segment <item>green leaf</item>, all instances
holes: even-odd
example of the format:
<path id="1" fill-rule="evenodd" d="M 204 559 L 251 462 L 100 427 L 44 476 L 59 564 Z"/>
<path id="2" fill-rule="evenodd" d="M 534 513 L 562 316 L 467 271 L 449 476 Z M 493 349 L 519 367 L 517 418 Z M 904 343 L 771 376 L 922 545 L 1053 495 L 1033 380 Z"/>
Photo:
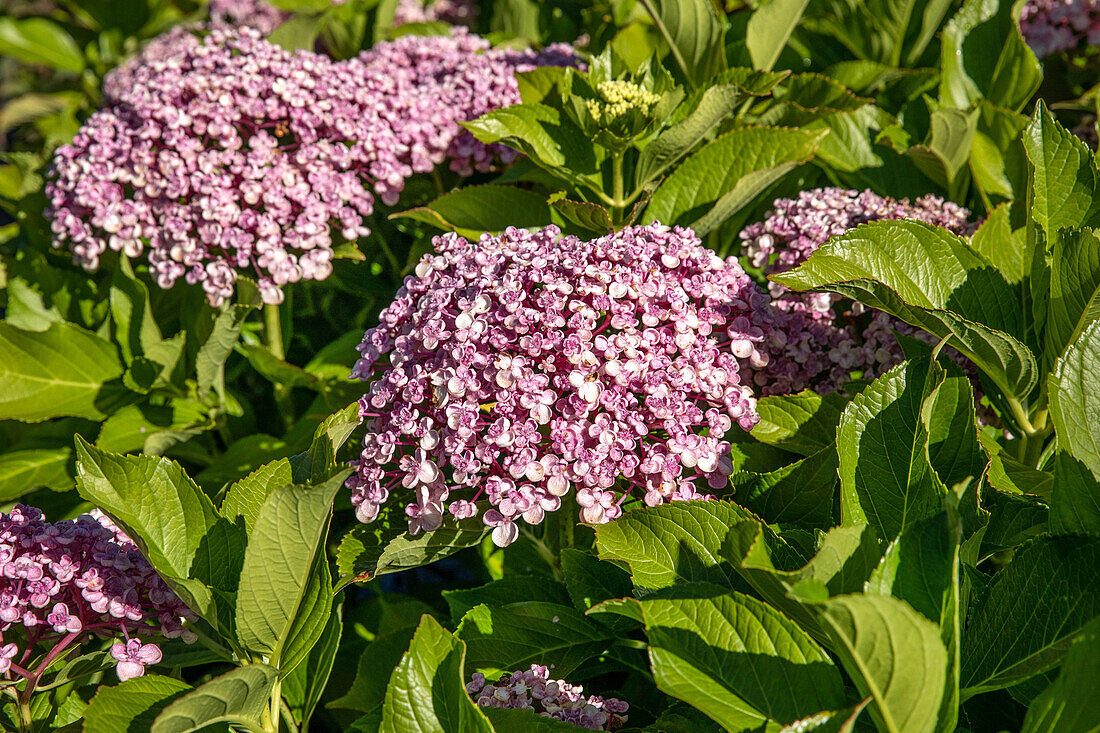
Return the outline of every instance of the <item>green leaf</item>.
<path id="1" fill-rule="evenodd" d="M 1072 344 L 1076 342 L 1086 328 L 1100 317 L 1100 241 L 1095 230 L 1064 230 L 1053 238 L 1050 267 L 1050 287 L 1048 313 L 1044 330 L 1044 353 L 1047 363 L 1052 363 Z"/>
<path id="2" fill-rule="evenodd" d="M 84 712 L 84 730 L 88 733 L 148 733 L 157 715 L 166 707 L 186 694 L 192 687 L 186 683 L 172 678 L 156 675 L 148 675 L 128 680 L 114 687 L 101 686 Z"/>
<path id="3" fill-rule="evenodd" d="M 296 51 L 301 50 L 312 51 L 326 19 L 323 14 L 316 15 L 302 14 L 290 18 L 282 23 L 267 36 L 267 41 L 290 51 Z"/>
<path id="4" fill-rule="evenodd" d="M 299 664 L 294 671 L 283 679 L 281 688 L 283 696 L 294 713 L 296 719 L 301 723 L 309 720 L 320 700 L 330 677 L 338 650 L 343 627 L 339 609 L 335 609 L 329 615 L 320 639 L 310 652 L 304 664 Z"/>
<path id="5" fill-rule="evenodd" d="M 611 233 L 615 228 L 609 211 L 599 204 L 572 200 L 564 197 L 566 192 L 562 191 L 551 195 L 546 202 L 567 220 L 584 228 L 602 235 Z"/>
<path id="6" fill-rule="evenodd" d="M 481 709 L 491 723 L 495 733 L 576 733 L 577 726 L 567 722 L 539 715 L 532 710 L 520 709 L 496 708 L 489 706 Z"/>
<path id="7" fill-rule="evenodd" d="M 229 482 L 236 481 L 272 462 L 290 455 L 293 450 L 284 439 L 259 433 L 250 435 L 234 442 L 208 466 L 195 476 L 197 482 L 212 494 Z M 283 483 L 292 483 L 291 479 Z"/>
<path id="8" fill-rule="evenodd" d="M 1088 533 L 1100 536 L 1100 481 L 1083 463 L 1060 450 L 1055 456 L 1053 489 L 1050 504 L 1050 528 L 1056 533 Z"/>
<path id="9" fill-rule="evenodd" d="M 685 582 L 707 582 L 726 587 L 736 586 L 737 572 L 723 556 L 722 547 L 732 526 L 756 517 L 735 504 L 717 501 L 678 502 L 629 512 L 614 522 L 597 527 L 597 546 L 600 559 L 625 563 L 630 569 L 635 586 L 644 590 L 654 590 Z M 794 552 L 768 530 L 764 530 L 770 546 L 777 549 L 783 569 L 794 560 Z M 647 552 L 641 553 L 637 549 L 645 547 Z"/>
<path id="10" fill-rule="evenodd" d="M 755 68 L 769 70 L 774 66 L 810 0 L 773 0 L 773 2 L 760 6 L 749 19 L 746 36 L 746 44 Z"/>
<path id="11" fill-rule="evenodd" d="M 336 454 L 359 425 L 358 403 L 352 403 L 325 418 L 316 429 L 309 450 L 290 459 L 295 482 L 305 484 L 317 484 L 325 481 L 344 468 L 336 463 Z"/>
<path id="12" fill-rule="evenodd" d="M 555 673 L 564 677 L 607 648 L 614 637 L 611 631 L 596 624 L 570 606 L 540 601 L 528 601 L 493 608 L 483 604 L 475 607 L 466 613 L 456 631 L 456 636 L 467 644 L 467 663 L 472 670 L 480 670 L 491 676 L 498 672 L 510 672 L 529 668 L 532 663 L 554 665 Z"/>
<path id="13" fill-rule="evenodd" d="M 691 226 L 701 235 L 708 232 L 786 173 L 812 158 L 817 145 L 824 133 L 785 128 L 746 127 L 733 130 L 709 143 L 682 163 L 655 192 L 645 212 L 645 221 Z"/>
<path id="14" fill-rule="evenodd" d="M 165 443 L 166 433 L 189 437 L 215 427 L 208 408 L 200 403 L 183 399 L 175 399 L 163 405 L 152 405 L 147 403 L 128 405 L 115 412 L 104 422 L 96 442 L 97 447 L 103 450 L 118 453 L 141 451 L 152 454 L 164 453 L 150 448 Z"/>
<path id="15" fill-rule="evenodd" d="M 837 426 L 848 399 L 838 393 L 832 392 L 822 396 L 808 389 L 797 394 L 769 396 L 758 400 L 757 407 L 761 420 L 753 429 L 752 436 L 761 442 L 777 446 L 809 457 L 835 444 Z"/>
<path id="16" fill-rule="evenodd" d="M 447 193 L 424 206 L 392 214 L 389 218 L 408 218 L 423 222 L 444 230 L 452 230 L 474 242 L 484 232 L 498 233 L 510 226 L 521 227 L 539 227 L 550 223 L 550 211 L 544 196 L 536 192 L 509 186 L 487 184 L 478 186 L 469 186 Z"/>
<path id="17" fill-rule="evenodd" d="M 213 588 L 231 592 L 236 589 L 245 541 L 244 532 L 219 516 L 208 498 L 174 461 L 150 456 L 118 456 L 98 450 L 77 436 L 77 486 L 81 496 L 92 502 L 115 520 L 138 545 L 152 566 L 192 609 L 217 627 L 218 616 Z"/>
<path id="18" fill-rule="evenodd" d="M 408 626 L 379 637 L 367 646 L 360 657 L 352 685 L 347 694 L 328 703 L 325 707 L 337 709 L 344 709 L 368 713 L 380 708 L 383 703 L 392 670 L 397 667 L 404 653 L 408 650 L 416 628 L 415 626 Z"/>
<path id="19" fill-rule="evenodd" d="M 55 417 L 68 416 L 102 419 L 104 415 L 104 384 L 122 375 L 123 369 L 115 347 L 95 334 L 69 323 L 52 323 L 47 330 L 38 332 L 21 330 L 6 323 L 0 323 L 0 418 L 36 422 Z"/>
<path id="20" fill-rule="evenodd" d="M 1072 640 L 1089 621 L 1100 614 L 1100 574 L 1085 570 L 1100 567 L 1100 538 L 1072 535 L 1042 538 L 1018 550 L 1010 564 L 995 575 L 987 590 L 972 608 L 963 639 L 961 680 L 965 696 L 1007 687 L 1056 666 Z"/>
<path id="21" fill-rule="evenodd" d="M 583 186 L 585 175 L 596 173 L 596 162 L 592 143 L 577 126 L 553 108 L 540 104 L 526 104 L 491 111 L 473 121 L 462 123 L 480 141 L 488 144 L 501 143 L 522 152 L 542 167 L 547 168 L 560 178 L 573 184 Z"/>
<path id="22" fill-rule="evenodd" d="M 293 483 L 290 462 L 286 459 L 278 459 L 262 466 L 229 487 L 219 511 L 227 519 L 236 524 L 238 519 L 242 519 L 247 533 L 251 534 L 262 509 L 269 495 L 277 489 Z"/>
<path id="23" fill-rule="evenodd" d="M 939 628 L 905 603 L 892 597 L 847 595 L 830 599 L 821 605 L 821 620 L 834 640 L 837 654 L 860 694 L 873 698 L 869 710 L 881 731 L 892 733 L 929 733 L 936 729 L 936 716 L 930 712 L 939 709 L 945 688 L 948 656 L 941 640 Z"/>
<path id="24" fill-rule="evenodd" d="M 1100 320 L 1091 324 L 1061 357 L 1049 379 L 1048 388 L 1051 418 L 1056 429 L 1059 448 L 1067 452 L 1086 466 L 1095 477 L 1100 477 L 1100 436 L 1094 428 L 1100 419 Z"/>
<path id="25" fill-rule="evenodd" d="M 940 100 L 964 110 L 983 98 L 998 106 L 1018 110 L 1031 99 L 1042 79 L 1042 68 L 1021 35 L 1014 3 L 1009 0 L 967 0 L 957 14 L 944 26 L 942 34 Z"/>
<path id="26" fill-rule="evenodd" d="M 466 654 L 466 645 L 439 625 L 431 616 L 424 615 L 407 653 L 393 672 L 383 705 L 380 733 L 491 733 L 493 728 L 465 691 L 464 659 Z"/>
<path id="27" fill-rule="evenodd" d="M 922 416 L 925 404 L 943 379 L 943 371 L 936 365 L 922 360 L 906 362 L 879 378 L 852 400 L 841 418 L 837 433 L 841 495 L 842 524 L 849 525 L 869 522 L 883 538 L 895 538 L 909 525 L 937 513 L 947 495 L 947 488 L 933 469 L 928 451 L 929 429 Z"/>
<path id="28" fill-rule="evenodd" d="M 736 593 L 718 593 L 689 585 L 641 601 L 649 643 L 649 653 L 655 681 L 662 690 L 694 706 L 729 730 L 759 729 L 767 721 L 790 723 L 813 712 L 842 707 L 845 701 L 841 675 L 827 655 L 804 631 L 773 608 L 753 598 Z"/>
<path id="29" fill-rule="evenodd" d="M 73 451 L 68 448 L 38 448 L 27 450 L 18 450 L 0 454 L 0 501 L 9 502 L 40 487 L 55 489 L 71 488 L 73 481 L 69 468 Z"/>
<path id="30" fill-rule="evenodd" d="M 299 367 L 289 363 L 274 354 L 264 345 L 237 344 L 235 348 L 259 374 L 274 384 L 291 388 L 302 387 L 319 391 L 323 390 L 323 382 L 316 376 Z"/>
<path id="31" fill-rule="evenodd" d="M 1013 230 L 1011 223 L 1011 206 L 1006 203 L 996 207 L 979 227 L 970 240 L 970 245 L 995 267 L 1010 285 L 1014 285 L 1022 281 L 1029 273 L 1030 264 L 1027 259 L 1026 231 L 1023 227 Z"/>
<path id="32" fill-rule="evenodd" d="M 798 291 L 811 290 L 836 292 L 885 311 L 940 338 L 951 337 L 948 343 L 980 367 L 1007 396 L 1025 397 L 1039 378 L 1035 357 L 1021 341 L 1029 324 L 1021 310 L 1022 294 L 964 240 L 944 230 L 914 221 L 882 221 L 863 225 L 827 242 L 797 269 L 773 276 L 773 280 Z M 930 261 L 938 264 L 933 269 L 925 265 Z"/>
<path id="33" fill-rule="evenodd" d="M 687 154 L 721 122 L 735 111 L 737 106 L 747 94 L 740 86 L 733 84 L 719 84 L 706 88 L 697 99 L 691 98 L 682 103 L 683 118 L 664 131 L 642 149 L 635 171 L 635 188 L 657 178 L 677 161 Z"/>
<path id="34" fill-rule="evenodd" d="M 968 112 L 952 109 L 934 109 L 931 113 L 929 138 L 924 143 L 897 150 L 910 158 L 921 171 L 941 187 L 951 191 L 956 190 L 959 177 L 969 162 L 973 139 L 976 131 L 979 115 L 977 110 Z M 883 136 L 885 142 L 892 143 L 890 136 Z"/>
<path id="35" fill-rule="evenodd" d="M 1100 698 L 1096 694 L 1096 680 L 1100 678 L 1100 620 L 1094 620 L 1078 636 L 1066 653 L 1058 679 L 1037 696 L 1029 707 L 1021 733 L 1095 733 L 1100 719 Z"/>
<path id="36" fill-rule="evenodd" d="M 250 312 L 255 309 L 251 306 L 228 305 L 218 314 L 208 336 L 200 347 L 196 357 L 196 371 L 200 399 L 212 391 L 223 401 L 225 393 L 224 363 L 232 351 L 239 337 L 242 325 Z"/>
<path id="37" fill-rule="evenodd" d="M 707 0 L 642 0 L 642 4 L 650 14 L 655 24 L 668 44 L 676 64 L 692 88 L 698 87 L 725 68 L 724 23 L 712 3 Z"/>
<path id="38" fill-rule="evenodd" d="M 739 472 L 730 477 L 737 501 L 770 523 L 822 525 L 830 525 L 836 491 L 838 461 L 836 448 L 831 445 L 817 453 L 788 466 L 766 473 Z"/>
<path id="39" fill-rule="evenodd" d="M 1027 156 L 1033 167 L 1031 215 L 1048 240 L 1052 241 L 1061 229 L 1075 227 L 1100 225 L 1100 199 L 1097 195 L 1099 174 L 1093 155 L 1084 142 L 1063 127 L 1052 117 L 1044 102 L 1040 99 L 1023 139 Z"/>
<path id="40" fill-rule="evenodd" d="M 0 53 L 31 65 L 43 65 L 61 71 L 80 73 L 85 69 L 85 59 L 71 35 L 60 25 L 46 18 L 40 17 L 30 17 L 19 19 L 8 17 L 0 17 Z"/>
<path id="41" fill-rule="evenodd" d="M 442 594 L 454 623 L 459 622 L 466 612 L 478 605 L 500 606 L 525 601 L 541 601 L 564 605 L 570 603 L 570 596 L 562 585 L 537 576 L 508 575 L 485 585 L 469 589 L 445 590 Z"/>
<path id="42" fill-rule="evenodd" d="M 276 677 L 276 670 L 264 664 L 249 664 L 226 673 L 209 681 L 172 703 L 158 716 L 150 729 L 150 733 L 191 733 L 219 723 L 227 723 L 259 727 L 261 715 L 267 706 Z"/>
<path id="43" fill-rule="evenodd" d="M 335 493 L 342 487 L 346 474 L 339 474 L 320 486 L 312 487 L 292 485 L 277 488 L 269 494 L 255 522 L 245 552 L 236 605 L 236 625 L 239 640 L 245 648 L 269 656 L 272 664 L 283 674 L 292 667 L 293 659 L 284 659 L 284 655 L 296 632 L 304 630 L 309 637 L 300 643 L 306 654 L 320 635 L 331 604 L 331 586 L 323 549 Z M 329 598 L 321 599 L 327 585 Z M 314 616 L 322 615 L 319 624 Z"/>
<path id="44" fill-rule="evenodd" d="M 347 533 L 341 541 L 336 558 L 339 580 L 337 590 L 353 582 L 364 582 L 377 576 L 423 566 L 481 542 L 490 530 L 480 518 L 456 520 L 448 514 L 438 530 L 411 536 L 404 529 L 385 532 L 368 526 L 358 526 Z"/>
<path id="45" fill-rule="evenodd" d="M 560 559 L 563 577 L 568 594 L 576 608 L 586 611 L 602 601 L 631 595 L 633 587 L 629 574 L 611 563 L 599 560 L 594 554 L 575 548 L 564 548 L 561 552 Z"/>

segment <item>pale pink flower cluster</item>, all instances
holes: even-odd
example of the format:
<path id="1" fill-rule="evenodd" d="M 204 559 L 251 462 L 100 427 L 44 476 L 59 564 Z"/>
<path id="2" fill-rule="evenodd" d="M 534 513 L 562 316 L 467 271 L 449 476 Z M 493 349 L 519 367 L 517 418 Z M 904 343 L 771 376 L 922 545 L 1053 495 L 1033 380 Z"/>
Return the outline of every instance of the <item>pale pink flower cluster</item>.
<path id="1" fill-rule="evenodd" d="M 865 378 L 875 378 L 902 361 L 902 352 L 893 331 L 925 339 L 925 334 L 881 312 L 866 313 L 860 305 L 827 293 L 794 293 L 775 283 L 769 283 L 775 306 L 787 315 L 784 330 L 789 339 L 779 354 L 755 374 L 754 385 L 763 395 L 786 394 L 811 388 L 823 393 L 836 390 L 858 373 Z M 869 190 L 860 192 L 835 188 L 805 190 L 793 199 L 777 199 L 766 219 L 743 229 L 744 253 L 751 265 L 769 274 L 790 270 L 803 262 L 827 240 L 861 224 L 878 220 L 912 219 L 945 228 L 959 235 L 969 235 L 974 229 L 966 209 L 934 195 L 924 196 L 913 202 L 882 197 Z"/>
<path id="2" fill-rule="evenodd" d="M 465 688 L 479 706 L 486 707 L 529 710 L 541 716 L 559 720 L 588 730 L 613 731 L 621 728 L 627 723 L 629 703 L 613 698 L 604 698 L 595 695 L 585 696 L 581 685 L 572 685 L 563 680 L 551 680 L 548 667 L 532 664 L 530 670 L 505 674 L 496 683 L 488 683 L 482 673 L 474 673 Z"/>
<path id="3" fill-rule="evenodd" d="M 341 63 L 310 52 L 289 52 L 264 40 L 255 28 L 214 27 L 199 34 L 179 28 L 152 43 L 142 55 L 112 73 L 103 85 L 108 106 L 91 117 L 70 144 L 58 148 L 47 189 L 55 246 L 68 246 L 79 264 L 94 270 L 108 248 L 134 258 L 146 253 L 152 276 L 163 289 L 181 279 L 201 285 L 214 306 L 232 295 L 238 271 L 256 278 L 265 302 L 281 303 L 284 285 L 302 280 L 322 280 L 332 272 L 335 245 L 366 236 L 376 193 L 387 206 L 395 204 L 406 180 L 449 159 L 460 173 L 489 169 L 495 150 L 474 141 L 458 123 L 519 101 L 515 72 L 572 58 L 559 46 L 540 54 L 491 49 L 485 40 L 458 30 L 451 36 L 406 36 Z"/>
<path id="4" fill-rule="evenodd" d="M 1026 41 L 1039 58 L 1076 48 L 1081 43 L 1091 46 L 1100 45 L 1100 0 L 1027 0 L 1022 9 L 1020 22 L 1021 30 Z"/>
<path id="5" fill-rule="evenodd" d="M 162 654 L 155 644 L 143 644 L 138 636 L 161 636 L 194 641 L 194 634 L 182 625 L 195 617 L 155 572 L 134 543 L 104 516 L 83 515 L 74 520 L 47 522 L 39 509 L 18 505 L 0 518 L 0 675 L 9 680 L 13 674 L 27 677 L 26 666 L 37 648 L 49 648 L 54 657 L 92 635 L 105 636 L 121 634 L 124 640 L 114 645 L 112 652 L 120 680 L 143 675 L 144 665 L 159 662 Z"/>
<path id="6" fill-rule="evenodd" d="M 479 8 L 476 0 L 399 0 L 395 13 L 394 25 L 399 26 L 403 24 L 412 23 L 442 22 L 457 25 L 470 25 L 477 19 Z"/>
<path id="7" fill-rule="evenodd" d="M 691 231 L 651 223 L 586 242 L 549 227 L 536 232 L 513 229 L 472 243 L 451 233 L 434 239 L 436 252 L 425 256 L 358 347 L 362 356 L 351 376 L 372 383 L 359 405 L 368 427 L 356 473 L 348 480 L 360 521 L 372 522 L 395 489 L 412 498 L 406 508 L 411 533 L 438 529 L 447 510 L 460 519 L 475 515 L 482 498 L 492 507 L 482 515 L 497 545 L 506 546 L 518 537 L 520 520 L 536 525 L 574 492 L 583 522 L 602 523 L 619 517 L 623 501 L 636 490 L 650 507 L 672 500 L 705 498 L 706 487 L 724 487 L 732 467 L 725 435 L 735 423 L 746 431 L 759 421 L 746 376 L 769 362 L 769 352 L 787 339 L 773 321 L 779 314 L 733 258 L 724 260 L 705 248 Z"/>
<path id="8" fill-rule="evenodd" d="M 218 24 L 254 27 L 266 36 L 289 18 L 291 14 L 261 0 L 210 0 L 209 11 L 211 21 Z M 478 8 L 476 0 L 399 0 L 394 16 L 394 25 L 413 23 L 442 22 L 459 25 L 469 25 L 477 18 Z M 333 6 L 343 5 L 347 0 L 330 0 Z"/>

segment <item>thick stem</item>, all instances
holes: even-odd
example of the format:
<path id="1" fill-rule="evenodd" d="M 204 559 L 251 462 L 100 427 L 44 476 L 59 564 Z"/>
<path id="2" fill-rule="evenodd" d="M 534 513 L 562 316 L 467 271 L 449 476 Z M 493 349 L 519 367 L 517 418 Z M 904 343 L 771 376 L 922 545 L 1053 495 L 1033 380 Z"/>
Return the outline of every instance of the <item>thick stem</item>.
<path id="1" fill-rule="evenodd" d="M 268 348 L 274 356 L 281 360 L 285 360 L 285 351 L 282 334 L 280 306 L 276 304 L 264 304 L 264 310 L 265 338 Z M 274 395 L 277 408 L 285 428 L 289 429 L 294 423 L 294 410 L 291 389 L 285 384 L 274 384 Z"/>
<path id="2" fill-rule="evenodd" d="M 281 681 L 276 677 L 271 693 L 269 705 L 269 713 L 270 725 L 269 730 L 273 733 L 279 733 L 280 725 L 282 699 L 281 694 Z M 290 730 L 295 729 L 292 724 Z"/>
<path id="3" fill-rule="evenodd" d="M 625 208 L 623 170 L 623 154 L 621 152 L 612 154 L 613 199 L 612 222 L 617 228 L 622 222 Z"/>

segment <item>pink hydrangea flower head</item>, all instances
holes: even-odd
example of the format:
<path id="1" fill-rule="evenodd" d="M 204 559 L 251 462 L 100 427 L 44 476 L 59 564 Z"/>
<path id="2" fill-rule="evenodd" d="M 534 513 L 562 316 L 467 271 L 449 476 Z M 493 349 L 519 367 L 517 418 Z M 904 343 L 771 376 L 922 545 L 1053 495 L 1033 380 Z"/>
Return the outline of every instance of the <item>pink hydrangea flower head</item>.
<path id="1" fill-rule="evenodd" d="M 505 674 L 496 683 L 487 683 L 483 674 L 475 672 L 466 687 L 467 692 L 479 706 L 496 708 L 525 709 L 544 717 L 560 720 L 585 729 L 610 732 L 622 728 L 628 720 L 629 703 L 613 698 L 604 698 L 594 695 L 584 696 L 582 686 L 569 684 L 564 680 L 551 680 L 548 667 L 532 664 L 530 670 Z"/>
<path id="2" fill-rule="evenodd" d="M 127 642 L 116 644 L 112 652 L 118 664 L 120 680 L 142 674 L 135 666 L 159 662 L 161 653 L 155 645 L 141 643 L 138 636 L 159 636 L 194 641 L 195 635 L 183 625 L 196 617 L 154 571 L 135 544 L 108 519 L 97 513 L 54 523 L 47 522 L 39 509 L 18 505 L 0 519 L 0 675 L 11 672 L 12 661 L 20 650 L 10 639 L 5 645 L 4 634 L 15 626 L 22 626 L 33 645 L 53 643 L 64 648 L 88 636 L 111 636 L 121 633 Z"/>
<path id="3" fill-rule="evenodd" d="M 306 51 L 290 52 L 264 40 L 257 29 L 216 26 L 200 33 L 180 27 L 151 43 L 140 56 L 110 74 L 103 85 L 107 106 L 92 116 L 70 144 L 57 149 L 47 191 L 54 245 L 68 247 L 77 262 L 92 271 L 109 248 L 134 258 L 145 255 L 155 281 L 165 289 L 180 280 L 201 285 L 211 303 L 217 306 L 231 296 L 240 271 L 256 279 L 266 303 L 282 302 L 284 285 L 302 280 L 323 280 L 332 273 L 335 245 L 366 236 L 377 193 L 387 205 L 395 204 L 406 180 L 449 159 L 460 174 L 489 169 L 503 148 L 480 145 L 458 124 L 519 100 L 515 72 L 566 59 L 566 52 L 557 46 L 540 54 L 490 49 L 488 42 L 459 30 L 451 36 L 405 36 L 342 63 Z"/>
<path id="4" fill-rule="evenodd" d="M 215 24 L 253 27 L 266 36 L 289 18 L 290 14 L 262 0 L 211 0 L 209 7 L 210 20 Z M 470 25 L 478 15 L 478 4 L 472 0 L 399 0 L 394 15 L 394 24 L 441 22 L 459 25 Z M 346 0 L 331 0 L 333 6 L 345 4 Z"/>
<path id="5" fill-rule="evenodd" d="M 476 19 L 480 10 L 476 0 L 399 0 L 394 17 L 394 25 L 400 25 L 410 23 L 442 22 L 457 25 L 470 26 Z"/>
<path id="6" fill-rule="evenodd" d="M 352 376 L 371 383 L 359 406 L 368 429 L 350 486 L 360 521 L 373 521 L 394 490 L 406 497 L 410 532 L 429 531 L 441 525 L 444 508 L 460 519 L 474 515 L 479 498 L 492 506 L 482 517 L 499 546 L 517 538 L 519 521 L 534 525 L 561 506 L 563 496 L 575 492 L 583 522 L 602 523 L 619 517 L 622 503 L 633 491 L 650 506 L 676 499 L 706 498 L 705 488 L 723 486 L 732 469 L 725 435 L 735 424 L 747 431 L 759 421 L 747 375 L 767 364 L 773 344 L 785 342 L 767 295 L 749 279 L 735 259 L 724 260 L 705 248 L 690 230 L 653 224 L 633 227 L 588 242 L 564 235 L 554 226 L 533 232 L 513 228 L 472 242 L 451 233 L 434 239 L 435 252 L 425 256 L 361 343 Z"/>
<path id="7" fill-rule="evenodd" d="M 1092 46 L 1100 45 L 1100 0 L 1027 0 L 1021 11 L 1020 25 L 1023 36 L 1036 55 L 1041 58 L 1053 54 L 1074 49 L 1082 43 Z"/>
<path id="8" fill-rule="evenodd" d="M 827 293 L 795 293 L 776 283 L 768 283 L 776 308 L 785 314 L 783 333 L 787 340 L 769 363 L 755 373 L 754 386 L 762 395 L 787 394 L 809 388 L 822 392 L 834 391 L 851 379 L 852 372 L 862 372 L 867 379 L 879 376 L 902 361 L 902 353 L 893 331 L 920 338 L 931 338 L 923 332 L 876 310 L 869 317 L 869 324 L 857 327 L 852 325 L 863 312 L 863 307 Z M 944 228 L 963 236 L 975 231 L 966 209 L 934 195 L 924 196 L 912 202 L 882 197 L 869 190 L 860 192 L 835 188 L 805 190 L 794 199 L 777 199 L 766 220 L 748 226 L 740 234 L 748 262 L 768 274 L 787 271 L 800 265 L 827 240 L 861 224 L 878 220 L 913 219 Z M 843 303 L 848 310 L 838 314 L 836 305 Z"/>

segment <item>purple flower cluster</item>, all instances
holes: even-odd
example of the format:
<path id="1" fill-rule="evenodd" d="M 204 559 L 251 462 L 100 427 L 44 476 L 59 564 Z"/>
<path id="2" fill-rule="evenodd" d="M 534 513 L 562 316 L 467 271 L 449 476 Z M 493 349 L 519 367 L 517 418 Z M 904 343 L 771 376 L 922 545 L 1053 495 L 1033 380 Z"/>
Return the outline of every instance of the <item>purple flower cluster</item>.
<path id="1" fill-rule="evenodd" d="M 256 277 L 265 302 L 281 303 L 284 285 L 304 279 L 322 280 L 331 273 L 334 245 L 368 235 L 375 193 L 388 205 L 394 205 L 407 179 L 448 159 L 461 174 L 491 167 L 495 150 L 476 142 L 458 123 L 519 101 L 515 72 L 573 59 L 561 46 L 539 54 L 491 49 L 485 40 L 459 30 L 451 36 L 409 36 L 378 45 L 356 58 L 340 63 L 310 52 L 289 52 L 264 40 L 255 28 L 214 27 L 201 35 L 179 28 L 152 43 L 143 54 L 109 76 L 103 88 L 109 106 L 93 115 L 69 144 L 58 149 L 47 191 L 56 246 L 67 246 L 82 266 L 94 270 L 108 248 L 136 258 L 147 250 L 150 269 L 160 287 L 169 288 L 181 277 L 191 284 L 200 283 L 214 306 L 231 296 L 239 270 Z"/>
<path id="2" fill-rule="evenodd" d="M 211 0 L 209 6 L 210 20 L 216 24 L 252 27 L 267 35 L 289 18 L 290 14 L 262 0 Z M 478 4 L 473 0 L 430 0 L 426 3 L 422 0 L 399 0 L 394 16 L 394 26 L 410 23 L 442 22 L 459 25 L 469 25 L 477 18 Z M 343 5 L 347 0 L 330 0 L 333 6 Z"/>
<path id="3" fill-rule="evenodd" d="M 1027 0 L 1022 9 L 1020 23 L 1022 32 L 1027 43 L 1039 58 L 1073 49 L 1083 42 L 1090 46 L 1100 45 L 1100 0 Z"/>
<path id="4" fill-rule="evenodd" d="M 408 23 L 442 22 L 457 25 L 470 25 L 476 20 L 479 9 L 476 0 L 407 0 L 399 0 L 395 13 L 394 22 L 396 26 Z"/>
<path id="5" fill-rule="evenodd" d="M 654 224 L 632 227 L 588 242 L 564 236 L 553 226 L 535 232 L 513 229 L 472 243 L 451 233 L 434 239 L 436 252 L 425 256 L 361 343 L 352 376 L 372 383 L 359 408 L 369 423 L 356 473 L 348 480 L 360 521 L 373 522 L 392 491 L 400 487 L 414 498 L 406 507 L 411 533 L 439 528 L 445 509 L 460 519 L 476 515 L 478 498 L 493 506 L 482 517 L 497 545 L 508 546 L 519 534 L 518 519 L 536 525 L 573 490 L 584 522 L 602 523 L 620 516 L 622 502 L 636 489 L 650 507 L 672 500 L 705 498 L 699 486 L 723 487 L 733 469 L 724 435 L 735 424 L 748 431 L 758 422 L 752 390 L 742 381 L 749 371 L 767 366 L 770 350 L 787 339 L 773 323 L 779 313 L 733 258 L 724 260 L 705 248 L 690 230 Z M 447 505 L 452 490 L 470 490 Z"/>
<path id="6" fill-rule="evenodd" d="M 902 360 L 902 353 L 893 331 L 925 339 L 925 333 L 876 310 L 867 315 L 869 322 L 859 322 L 865 310 L 859 305 L 827 293 L 794 293 L 775 283 L 769 283 L 775 307 L 786 315 L 784 331 L 788 338 L 780 353 L 755 374 L 755 384 L 763 395 L 786 394 L 810 387 L 820 392 L 834 391 L 850 379 L 854 371 L 869 379 L 880 375 Z M 768 274 L 786 271 L 800 265 L 825 241 L 863 223 L 879 220 L 913 219 L 944 228 L 961 235 L 973 233 L 968 210 L 935 196 L 925 196 L 913 202 L 884 198 L 870 191 L 857 192 L 833 187 L 800 192 L 797 198 L 776 200 L 766 220 L 751 225 L 740 233 L 748 262 Z M 838 312 L 837 305 L 844 305 L 845 311 Z"/>
<path id="7" fill-rule="evenodd" d="M 139 636 L 156 635 L 193 641 L 195 636 L 182 623 L 195 617 L 155 572 L 135 544 L 104 516 L 83 515 L 70 521 L 46 522 L 38 509 L 17 504 L 8 514 L 0 514 L 0 673 L 7 679 L 13 673 L 29 678 L 33 673 L 24 669 L 38 645 L 52 647 L 46 658 L 52 659 L 86 635 L 122 635 L 124 641 L 115 644 L 112 653 L 120 680 L 143 675 L 144 665 L 159 662 L 162 654 L 157 646 L 140 642 Z"/>
<path id="8" fill-rule="evenodd" d="M 532 664 L 529 671 L 518 671 L 502 676 L 496 683 L 487 683 L 483 673 L 474 673 L 466 689 L 480 707 L 487 707 L 531 710 L 541 716 L 560 720 L 588 730 L 611 731 L 621 729 L 628 720 L 627 712 L 629 704 L 614 698 L 602 698 L 596 695 L 584 696 L 582 686 L 569 684 L 563 680 L 550 680 L 548 667 Z"/>

